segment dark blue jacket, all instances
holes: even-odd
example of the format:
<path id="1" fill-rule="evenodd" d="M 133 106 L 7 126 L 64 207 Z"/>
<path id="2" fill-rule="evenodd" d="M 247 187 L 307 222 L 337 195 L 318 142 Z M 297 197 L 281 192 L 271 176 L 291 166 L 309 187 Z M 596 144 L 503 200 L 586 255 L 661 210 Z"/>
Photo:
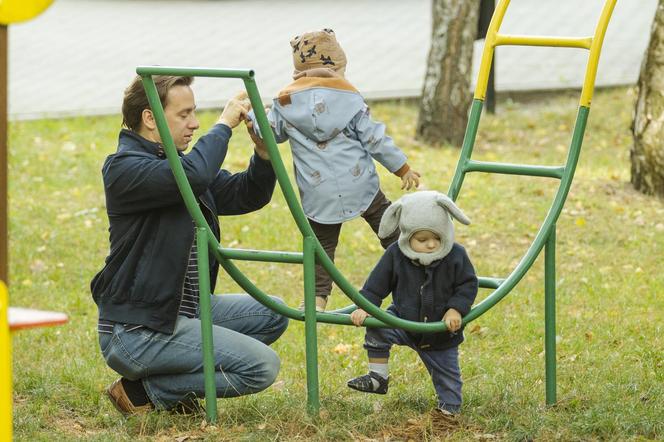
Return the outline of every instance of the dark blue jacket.
<path id="1" fill-rule="evenodd" d="M 102 171 L 110 228 L 110 252 L 104 267 L 91 282 L 92 295 L 99 309 L 99 318 L 117 322 L 139 324 L 164 333 L 172 333 L 178 313 L 189 254 L 194 240 L 194 228 L 168 163 L 158 144 L 148 141 L 130 130 L 121 130 L 117 152 L 106 158 Z M 179 156 L 181 163 L 207 221 L 216 237 L 220 237 L 218 215 L 236 215 L 258 210 L 270 201 L 275 185 L 275 176 L 270 163 L 254 155 L 246 171 L 235 174 L 219 169 L 225 157 L 232 132 L 228 126 L 217 124 L 199 140 L 188 154 Z M 219 266 L 210 254 L 210 279 L 213 291 Z"/>
<path id="2" fill-rule="evenodd" d="M 441 321 L 447 309 L 454 308 L 464 317 L 469 312 L 478 292 L 478 280 L 473 267 L 464 248 L 455 242 L 449 254 L 427 266 L 417 264 L 403 254 L 396 243 L 389 246 L 380 260 L 370 274 L 361 291 L 368 300 L 377 306 L 381 305 L 383 299 L 392 293 L 392 303 L 387 310 L 402 319 L 421 322 Z M 443 349 L 459 345 L 463 340 L 463 334 L 460 330 L 453 334 L 449 332 L 420 334 L 409 333 L 420 349 Z"/>

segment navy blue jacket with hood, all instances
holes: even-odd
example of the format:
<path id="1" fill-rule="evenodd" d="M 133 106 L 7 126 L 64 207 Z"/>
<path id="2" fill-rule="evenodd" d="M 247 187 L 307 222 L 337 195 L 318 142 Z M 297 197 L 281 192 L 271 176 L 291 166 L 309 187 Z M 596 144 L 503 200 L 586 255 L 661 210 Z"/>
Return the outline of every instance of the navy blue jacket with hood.
<path id="1" fill-rule="evenodd" d="M 173 332 L 178 312 L 189 254 L 194 240 L 194 228 L 171 170 L 159 144 L 148 141 L 132 131 L 121 130 L 117 152 L 107 158 L 102 169 L 110 236 L 110 251 L 103 268 L 91 281 L 91 292 L 99 310 L 99 319 L 141 325 L 168 334 Z M 220 168 L 225 157 L 232 132 L 228 126 L 217 124 L 205 135 L 200 138 L 188 154 L 180 154 L 180 161 L 207 221 L 216 237 L 221 237 L 217 216 L 243 214 L 262 208 L 271 199 L 276 179 L 270 163 L 254 155 L 246 171 L 234 174 Z M 210 279 L 213 291 L 219 265 L 210 254 Z"/>
<path id="2" fill-rule="evenodd" d="M 450 252 L 441 259 L 434 261 L 428 265 L 421 265 L 403 254 L 397 243 L 393 243 L 387 249 L 369 276 L 360 292 L 371 302 L 378 307 L 391 292 L 392 303 L 387 310 L 399 318 L 419 322 L 441 321 L 446 311 L 454 307 L 463 317 L 469 313 L 478 291 L 478 280 L 471 262 L 464 248 L 455 242 Z M 421 350 L 447 349 L 458 345 L 464 340 L 462 329 L 453 334 L 449 332 L 420 334 L 408 333 Z"/>

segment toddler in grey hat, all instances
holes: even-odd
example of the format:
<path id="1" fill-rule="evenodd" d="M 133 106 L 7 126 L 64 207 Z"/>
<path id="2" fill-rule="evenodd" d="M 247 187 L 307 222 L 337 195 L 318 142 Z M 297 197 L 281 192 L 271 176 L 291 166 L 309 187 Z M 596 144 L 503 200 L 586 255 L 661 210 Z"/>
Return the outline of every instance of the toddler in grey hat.
<path id="1" fill-rule="evenodd" d="M 478 292 L 478 281 L 472 264 L 464 248 L 454 241 L 453 218 L 466 225 L 471 222 L 449 197 L 436 191 L 420 191 L 404 196 L 389 206 L 382 217 L 378 233 L 379 237 L 387 236 L 399 228 L 400 234 L 397 242 L 389 246 L 369 276 L 360 292 L 377 307 L 391 292 L 393 301 L 386 311 L 400 318 L 418 322 L 444 321 L 447 327 L 445 332 L 418 334 L 399 329 L 367 328 L 364 347 L 368 352 L 369 373 L 347 381 L 349 387 L 362 392 L 385 394 L 388 389 L 388 360 L 392 344 L 408 346 L 417 352 L 431 376 L 438 399 L 438 408 L 444 413 L 458 414 L 462 401 L 461 390 L 462 384 L 458 358 L 458 346 L 463 342 L 462 317 L 468 314 Z M 357 309 L 350 315 L 354 325 L 361 326 L 368 315 L 363 309 Z"/>

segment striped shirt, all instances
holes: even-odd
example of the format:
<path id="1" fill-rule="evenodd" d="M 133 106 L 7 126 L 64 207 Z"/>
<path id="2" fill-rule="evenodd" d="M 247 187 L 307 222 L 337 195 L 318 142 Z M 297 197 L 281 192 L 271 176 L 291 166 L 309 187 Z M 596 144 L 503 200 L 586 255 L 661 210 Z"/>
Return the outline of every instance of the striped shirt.
<path id="1" fill-rule="evenodd" d="M 183 293 L 178 314 L 190 318 L 194 318 L 198 317 L 199 299 L 199 281 L 197 267 L 197 250 L 196 241 L 194 241 L 191 250 L 184 282 Z"/>
<path id="2" fill-rule="evenodd" d="M 191 249 L 186 271 L 181 300 L 178 315 L 184 316 L 190 318 L 194 318 L 198 317 L 199 311 L 199 301 L 200 297 L 198 271 L 197 270 L 197 250 L 196 241 L 194 241 Z M 99 319 L 98 326 L 98 332 L 112 334 L 114 326 L 116 322 L 108 320 Z M 125 331 L 131 331 L 144 327 L 141 325 L 125 324 Z"/>

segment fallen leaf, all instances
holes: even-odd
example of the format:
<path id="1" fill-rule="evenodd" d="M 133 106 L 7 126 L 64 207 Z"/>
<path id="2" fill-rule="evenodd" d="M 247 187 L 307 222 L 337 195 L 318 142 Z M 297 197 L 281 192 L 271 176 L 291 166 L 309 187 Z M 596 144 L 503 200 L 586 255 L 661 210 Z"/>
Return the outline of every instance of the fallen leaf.
<path id="1" fill-rule="evenodd" d="M 348 344 L 344 344 L 340 343 L 333 348 L 333 352 L 337 353 L 338 354 L 345 354 L 349 353 L 352 347 L 352 345 Z"/>

